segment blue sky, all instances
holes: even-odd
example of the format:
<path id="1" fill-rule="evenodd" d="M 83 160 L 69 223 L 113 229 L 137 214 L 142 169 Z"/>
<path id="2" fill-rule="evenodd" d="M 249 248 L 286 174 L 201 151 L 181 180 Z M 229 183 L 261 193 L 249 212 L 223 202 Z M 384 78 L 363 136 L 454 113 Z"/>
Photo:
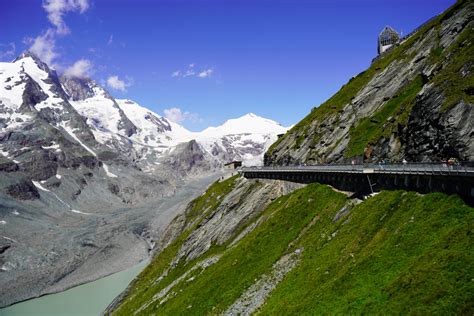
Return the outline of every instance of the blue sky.
<path id="1" fill-rule="evenodd" d="M 8 61 L 32 46 L 60 71 L 89 76 L 106 86 L 115 97 L 132 99 L 162 115 L 166 114 L 192 130 L 198 130 L 250 112 L 290 125 L 297 122 L 334 93 L 353 76 L 366 69 L 376 54 L 376 37 L 383 27 L 389 25 L 406 33 L 453 4 L 455 0 L 406 0 L 392 1 L 370 0 L 351 1 L 347 0 L 281 0 L 277 1 L 263 0 L 155 0 L 0 0 L 0 60 Z"/>

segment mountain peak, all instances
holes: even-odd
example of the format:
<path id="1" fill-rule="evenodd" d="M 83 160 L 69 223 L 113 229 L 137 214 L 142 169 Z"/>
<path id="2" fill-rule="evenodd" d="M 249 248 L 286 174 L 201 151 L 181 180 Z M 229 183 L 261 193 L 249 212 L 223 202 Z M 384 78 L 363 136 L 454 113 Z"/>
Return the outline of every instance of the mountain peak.
<path id="1" fill-rule="evenodd" d="M 41 64 L 46 65 L 46 63 L 39 58 L 36 54 L 28 50 L 22 53 L 16 58 L 12 61 L 15 62 L 29 57 L 33 59 L 37 64 Z"/>
<path id="2" fill-rule="evenodd" d="M 36 54 L 35 54 L 30 51 L 26 50 L 28 51 L 25 51 L 16 57 L 13 62 L 15 62 L 24 58 L 30 57 L 36 60 L 42 61 L 41 60 Z"/>
<path id="3" fill-rule="evenodd" d="M 226 121 L 221 125 L 216 127 L 210 127 L 206 129 L 200 133 L 201 135 L 212 136 L 218 136 L 236 134 L 266 134 L 274 132 L 278 134 L 280 133 L 284 133 L 287 129 L 280 124 L 272 120 L 265 118 L 259 116 L 253 113 L 248 113 L 240 117 L 234 119 L 230 119 Z"/>
<path id="4" fill-rule="evenodd" d="M 13 64 L 14 63 L 23 59 L 28 58 L 32 58 L 35 62 L 42 70 L 50 72 L 49 71 L 49 66 L 44 62 L 35 54 L 32 52 L 28 50 L 22 53 L 17 57 L 13 60 Z"/>
<path id="5" fill-rule="evenodd" d="M 255 118 L 259 117 L 259 116 L 251 112 L 249 113 L 248 113 L 241 117 L 246 117 Z"/>

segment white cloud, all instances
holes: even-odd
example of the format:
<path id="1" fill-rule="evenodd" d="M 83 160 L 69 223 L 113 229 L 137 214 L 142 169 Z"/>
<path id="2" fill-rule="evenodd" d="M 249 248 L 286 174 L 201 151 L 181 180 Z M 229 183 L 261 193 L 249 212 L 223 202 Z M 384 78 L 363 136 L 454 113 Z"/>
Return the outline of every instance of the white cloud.
<path id="1" fill-rule="evenodd" d="M 45 0 L 43 3 L 43 7 L 48 15 L 48 19 L 53 26 L 49 28 L 42 34 L 33 39 L 34 38 L 27 38 L 26 42 L 31 45 L 29 50 L 35 54 L 46 63 L 51 65 L 52 63 L 59 55 L 56 51 L 56 40 L 58 36 L 63 36 L 71 32 L 64 21 L 63 16 L 69 12 L 75 12 L 84 13 L 89 7 L 89 0 Z"/>
<path id="2" fill-rule="evenodd" d="M 133 80 L 131 78 L 127 78 L 127 82 L 123 80 L 119 79 L 119 77 L 115 75 L 113 76 L 109 76 L 109 78 L 107 80 L 107 84 L 110 88 L 124 92 L 128 89 L 127 88 L 133 84 Z"/>
<path id="3" fill-rule="evenodd" d="M 11 42 L 7 44 L 0 44 L 0 59 L 9 58 L 11 58 L 15 56 L 16 48 L 16 46 L 14 42 Z"/>
<path id="4" fill-rule="evenodd" d="M 110 35 L 110 36 L 107 42 L 107 45 L 111 45 L 113 42 L 113 35 Z"/>
<path id="5" fill-rule="evenodd" d="M 212 75 L 213 71 L 213 69 L 208 69 L 203 71 L 198 74 L 198 77 L 203 78 L 210 77 Z"/>
<path id="6" fill-rule="evenodd" d="M 190 77 L 195 75 L 197 73 L 191 68 L 187 70 L 183 75 L 183 77 Z"/>
<path id="7" fill-rule="evenodd" d="M 63 35 L 69 33 L 69 30 L 63 19 L 63 15 L 68 12 L 80 11 L 78 13 L 84 13 L 89 7 L 88 0 L 47 0 L 43 2 L 43 7 L 48 14 L 48 18 L 51 23 L 55 26 L 57 33 Z"/>
<path id="8" fill-rule="evenodd" d="M 197 70 L 196 64 L 192 63 L 191 62 L 186 70 L 178 70 L 174 71 L 171 75 L 171 77 L 183 78 L 190 77 L 204 78 L 208 78 L 212 75 L 214 70 L 212 68 L 204 69 Z"/>
<path id="9" fill-rule="evenodd" d="M 29 50 L 36 55 L 47 64 L 51 65 L 53 60 L 59 56 L 56 52 L 56 37 L 53 29 L 48 29 L 45 33 L 33 39 L 27 39 L 26 41 L 31 43 Z"/>
<path id="10" fill-rule="evenodd" d="M 202 120 L 201 119 L 198 114 L 189 112 L 187 111 L 182 111 L 180 108 L 176 107 L 172 107 L 174 108 L 166 109 L 163 111 L 166 118 L 173 122 L 180 124 L 185 121 L 199 122 Z"/>
<path id="11" fill-rule="evenodd" d="M 80 59 L 73 64 L 64 71 L 64 75 L 68 77 L 76 77 L 83 78 L 90 77 L 91 71 L 93 66 L 90 60 L 84 59 Z"/>

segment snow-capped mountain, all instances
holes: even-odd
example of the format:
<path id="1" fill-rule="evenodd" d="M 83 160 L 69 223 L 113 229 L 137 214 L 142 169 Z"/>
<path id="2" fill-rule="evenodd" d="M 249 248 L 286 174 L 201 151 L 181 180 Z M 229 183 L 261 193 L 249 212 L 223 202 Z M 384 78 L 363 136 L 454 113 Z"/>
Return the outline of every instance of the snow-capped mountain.
<path id="1" fill-rule="evenodd" d="M 56 186 L 63 187 L 57 183 L 62 169 L 67 173 L 72 173 L 82 179 L 85 172 L 112 179 L 118 187 L 122 183 L 114 170 L 120 166 L 120 172 L 124 179 L 139 172 L 132 159 L 124 152 L 106 147 L 107 141 L 117 135 L 125 139 L 135 133 L 137 129 L 107 92 L 92 81 L 86 79 L 78 80 L 70 79 L 61 83 L 55 71 L 32 54 L 25 53 L 10 63 L 0 63 L 0 152 L 6 165 L 10 164 L 9 170 L 19 171 L 11 179 L 2 183 L 9 192 L 20 186 L 31 188 L 31 197 L 38 197 L 38 191 L 44 188 L 37 185 L 38 181 L 48 184 L 48 181 L 55 181 Z M 76 189 L 72 186 L 62 193 L 66 196 L 55 196 L 58 203 L 72 210 L 75 204 L 83 202 L 85 207 L 91 202 L 86 199 L 82 200 L 86 186 L 91 181 L 79 180 L 81 184 Z M 124 192 L 110 192 L 120 204 L 129 199 L 124 196 Z M 63 177 L 60 182 L 64 184 L 72 179 Z M 140 185 L 128 181 L 127 185 Z M 87 168 L 90 172 L 78 169 Z M 149 176 L 143 175 L 142 180 Z"/>
<path id="2" fill-rule="evenodd" d="M 41 134 L 62 134 L 59 139 L 43 137 L 41 151 L 54 149 L 54 156 L 65 152 L 63 147 L 76 149 L 84 154 L 94 157 L 107 175 L 109 169 L 105 161 L 112 158 L 118 161 L 126 161 L 135 164 L 145 172 L 163 174 L 163 169 L 176 167 L 176 163 L 172 161 L 179 151 L 191 148 L 194 153 L 198 150 L 202 151 L 201 160 L 209 162 L 203 172 L 218 169 L 228 162 L 234 160 L 242 160 L 247 165 L 257 165 L 262 163 L 264 151 L 276 140 L 278 134 L 284 133 L 287 129 L 275 122 L 250 113 L 236 119 L 231 119 L 216 127 L 210 127 L 200 132 L 192 132 L 131 100 L 116 100 L 101 86 L 89 78 L 65 77 L 58 77 L 55 71 L 32 54 L 24 53 L 11 63 L 1 63 L 0 79 L 3 83 L 0 87 L 0 132 L 14 131 L 25 126 L 46 129 Z M 19 149 L 0 142 L 1 151 L 5 157 L 21 156 Z M 191 170 L 195 173 L 206 164 L 193 161 L 185 161 L 192 167 L 184 166 L 182 170 Z M 35 174 L 42 173 L 41 178 L 46 177 L 45 169 L 39 171 L 32 167 L 30 172 Z M 192 146 L 177 146 L 191 141 L 195 141 Z M 183 153 L 180 157 L 197 157 Z M 55 165 L 49 162 L 40 162 L 44 164 Z"/>
<path id="3" fill-rule="evenodd" d="M 131 100 L 116 100 L 100 85 L 89 78 L 58 77 L 56 71 L 30 53 L 24 53 L 12 62 L 0 62 L 0 220 L 2 236 L 8 236 L 9 250 L 0 254 L 0 284 L 12 285 L 0 289 L 0 306 L 57 290 L 54 285 L 68 278 L 88 261 L 113 260 L 114 255 L 135 245 L 148 236 L 157 208 L 166 196 L 171 196 L 185 181 L 193 181 L 207 185 L 226 162 L 237 159 L 260 164 L 264 152 L 277 135 L 287 130 L 275 122 L 250 114 L 198 133 L 189 131 Z"/>
<path id="4" fill-rule="evenodd" d="M 287 129 L 274 121 L 260 117 L 252 113 L 248 114 L 236 119 L 231 119 L 217 127 L 210 127 L 200 132 L 192 132 L 181 126 L 128 99 L 114 99 L 105 90 L 89 79 L 61 78 L 64 86 L 70 97 L 70 102 L 77 111 L 85 117 L 97 141 L 112 148 L 127 152 L 129 156 L 134 158 L 144 171 L 152 173 L 156 171 L 163 162 L 176 167 L 175 161 L 171 163 L 169 156 L 176 157 L 174 151 L 178 145 L 195 140 L 196 144 L 190 147 L 182 146 L 178 148 L 192 148 L 196 150 L 197 145 L 203 152 L 203 159 L 207 159 L 212 169 L 219 168 L 228 161 L 237 160 L 243 160 L 246 165 L 260 165 L 263 161 L 263 154 L 266 150 L 276 139 L 278 134 L 284 133 Z M 209 168 L 204 168 L 207 173 Z"/>
<path id="5" fill-rule="evenodd" d="M 131 100 L 123 99 L 117 99 L 116 101 L 127 116 L 137 128 L 137 132 L 133 135 L 130 138 L 136 150 L 140 152 L 142 157 L 144 157 L 152 152 L 156 153 L 158 156 L 167 152 L 172 148 L 181 143 L 187 142 L 192 139 L 191 135 L 192 133 L 180 125 L 173 122 L 161 116 Z"/>
<path id="6" fill-rule="evenodd" d="M 235 119 L 230 119 L 218 127 L 209 127 L 196 135 L 196 140 L 204 147 L 207 152 L 223 161 L 241 160 L 246 165 L 259 165 L 263 164 L 263 155 L 270 145 L 277 140 L 277 135 L 287 132 L 288 128 L 282 126 L 276 122 L 250 113 Z"/>
<path id="7" fill-rule="evenodd" d="M 0 255 L 0 284 L 9 284 L 0 288 L 0 307 L 6 306 L 12 303 L 58 290 L 53 287 L 67 278 L 74 279 L 73 273 L 89 261 L 115 265 L 114 257 L 121 253 L 121 249 L 129 249 L 139 245 L 156 214 L 156 207 L 164 197 L 172 195 L 178 186 L 177 176 L 143 173 L 127 151 L 116 150 L 102 143 L 99 136 L 108 136 L 109 131 L 126 138 L 136 133 L 136 128 L 115 103 L 101 88 L 84 79 L 84 89 L 78 89 L 81 94 L 74 94 L 70 88 L 62 84 L 55 71 L 31 54 L 22 54 L 14 62 L 0 62 L 0 242 L 8 244 L 7 251 L 3 246 Z M 88 117 L 89 101 L 97 106 L 102 119 L 93 129 Z"/>
<path id="8" fill-rule="evenodd" d="M 278 123 L 272 120 L 264 118 L 252 113 L 249 113 L 241 117 L 234 119 L 230 119 L 225 122 L 221 125 L 217 127 L 209 127 L 202 131 L 199 135 L 210 137 L 221 137 L 225 135 L 246 134 L 278 134 L 286 132 L 287 128 L 283 127 Z"/>

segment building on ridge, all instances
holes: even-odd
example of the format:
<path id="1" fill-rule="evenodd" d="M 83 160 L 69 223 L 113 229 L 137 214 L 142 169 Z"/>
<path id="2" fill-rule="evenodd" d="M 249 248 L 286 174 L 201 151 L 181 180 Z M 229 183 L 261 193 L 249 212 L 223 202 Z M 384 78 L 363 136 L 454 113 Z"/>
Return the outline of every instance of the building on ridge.
<path id="1" fill-rule="evenodd" d="M 380 33 L 378 37 L 378 53 L 379 55 L 383 53 L 393 46 L 394 45 L 398 44 L 400 41 L 400 34 L 393 29 L 392 27 L 388 26 L 386 26 Z"/>

